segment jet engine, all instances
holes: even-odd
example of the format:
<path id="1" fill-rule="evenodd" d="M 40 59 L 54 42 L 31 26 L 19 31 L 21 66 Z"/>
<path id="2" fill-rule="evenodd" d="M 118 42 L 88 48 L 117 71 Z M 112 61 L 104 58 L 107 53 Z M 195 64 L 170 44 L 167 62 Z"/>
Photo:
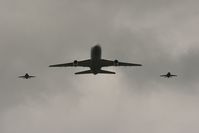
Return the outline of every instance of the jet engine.
<path id="1" fill-rule="evenodd" d="M 114 65 L 116 66 L 120 65 L 119 64 L 118 60 L 114 60 Z"/>
<path id="2" fill-rule="evenodd" d="M 76 66 L 78 65 L 78 61 L 76 60 L 74 60 L 73 65 Z"/>

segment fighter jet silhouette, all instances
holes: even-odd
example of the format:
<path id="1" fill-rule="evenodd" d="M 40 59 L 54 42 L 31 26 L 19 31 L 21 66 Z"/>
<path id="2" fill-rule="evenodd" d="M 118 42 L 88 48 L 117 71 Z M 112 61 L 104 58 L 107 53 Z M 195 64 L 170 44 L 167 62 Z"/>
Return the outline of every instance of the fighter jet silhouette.
<path id="1" fill-rule="evenodd" d="M 17 78 L 29 79 L 30 78 L 34 78 L 36 76 L 30 76 L 27 72 L 24 76 L 20 76 Z"/>
<path id="2" fill-rule="evenodd" d="M 101 74 L 115 74 L 115 72 L 107 71 L 108 70 L 104 70 L 100 69 L 103 67 L 114 66 L 143 66 L 140 64 L 128 63 L 120 62 L 117 60 L 106 60 L 101 58 L 101 49 L 100 45 L 95 45 L 95 46 L 91 48 L 91 58 L 86 60 L 80 61 L 74 60 L 74 62 L 62 64 L 51 65 L 48 67 L 74 67 L 78 66 L 83 67 L 89 67 L 90 69 L 90 70 L 83 71 L 74 73 L 77 74 L 91 74 L 91 73 L 96 75 L 96 74 L 100 73 Z"/>
<path id="3" fill-rule="evenodd" d="M 169 78 L 173 77 L 177 77 L 177 75 L 173 75 L 169 72 L 165 75 L 159 75 L 162 77 Z"/>

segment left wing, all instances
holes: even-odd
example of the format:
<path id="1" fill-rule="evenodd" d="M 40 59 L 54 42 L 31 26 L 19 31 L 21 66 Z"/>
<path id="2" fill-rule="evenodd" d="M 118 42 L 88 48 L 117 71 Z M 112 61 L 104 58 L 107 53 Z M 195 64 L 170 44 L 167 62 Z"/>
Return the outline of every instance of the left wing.
<path id="1" fill-rule="evenodd" d="M 101 61 L 101 65 L 102 67 L 115 66 L 143 66 L 141 64 L 127 63 L 123 62 L 119 62 L 116 60 L 114 61 L 102 59 Z"/>
<path id="2" fill-rule="evenodd" d="M 48 67 L 71 67 L 75 66 L 88 67 L 90 66 L 90 60 L 77 61 L 75 60 L 74 62 L 61 64 L 51 65 Z"/>
<path id="3" fill-rule="evenodd" d="M 167 75 L 160 75 L 160 77 L 167 77 Z"/>
<path id="4" fill-rule="evenodd" d="M 18 78 L 25 78 L 25 76 L 18 76 Z"/>

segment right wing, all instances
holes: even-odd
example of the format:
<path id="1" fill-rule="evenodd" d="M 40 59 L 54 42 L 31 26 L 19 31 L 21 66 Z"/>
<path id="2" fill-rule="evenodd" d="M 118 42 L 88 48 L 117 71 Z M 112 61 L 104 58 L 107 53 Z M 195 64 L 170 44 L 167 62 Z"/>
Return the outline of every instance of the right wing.
<path id="1" fill-rule="evenodd" d="M 102 67 L 115 66 L 143 66 L 140 64 L 131 63 L 119 62 L 116 60 L 115 61 L 102 59 L 101 62 Z"/>
<path id="2" fill-rule="evenodd" d="M 29 78 L 33 78 L 37 76 L 29 76 Z"/>
<path id="3" fill-rule="evenodd" d="M 89 67 L 90 65 L 90 60 L 85 60 L 81 61 L 76 61 L 69 63 L 59 64 L 51 65 L 48 67 L 71 67 L 76 66 L 85 67 Z"/>

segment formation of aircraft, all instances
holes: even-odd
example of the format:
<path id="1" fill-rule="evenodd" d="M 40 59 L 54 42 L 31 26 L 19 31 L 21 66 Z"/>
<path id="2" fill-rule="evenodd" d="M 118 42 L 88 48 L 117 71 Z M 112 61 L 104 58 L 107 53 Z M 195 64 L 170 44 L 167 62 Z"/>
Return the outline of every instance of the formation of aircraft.
<path id="1" fill-rule="evenodd" d="M 162 77 L 168 78 L 177 77 L 177 75 L 173 75 L 169 72 L 165 75 L 159 75 Z"/>
<path id="2" fill-rule="evenodd" d="M 18 78 L 28 79 L 36 77 L 37 76 L 31 76 L 27 73 L 23 76 L 19 76 Z"/>
<path id="3" fill-rule="evenodd" d="M 93 75 L 100 74 L 115 74 L 115 72 L 104 70 L 100 69 L 103 67 L 116 66 L 142 66 L 142 64 L 128 63 L 124 62 L 120 62 L 117 60 L 112 60 L 102 59 L 101 56 L 101 50 L 102 52 L 100 45 L 95 45 L 95 46 L 91 48 L 91 55 L 90 59 L 88 59 L 80 61 L 74 60 L 73 62 L 60 64 L 51 65 L 48 67 L 87 67 L 91 69 L 84 71 L 74 73 L 77 74 L 95 74 Z M 177 75 L 174 75 L 169 72 L 168 73 L 164 75 L 160 75 L 160 77 L 170 78 L 173 77 L 177 77 Z M 28 79 L 36 77 L 37 76 L 31 76 L 27 73 L 23 76 L 19 76 L 18 78 Z"/>

